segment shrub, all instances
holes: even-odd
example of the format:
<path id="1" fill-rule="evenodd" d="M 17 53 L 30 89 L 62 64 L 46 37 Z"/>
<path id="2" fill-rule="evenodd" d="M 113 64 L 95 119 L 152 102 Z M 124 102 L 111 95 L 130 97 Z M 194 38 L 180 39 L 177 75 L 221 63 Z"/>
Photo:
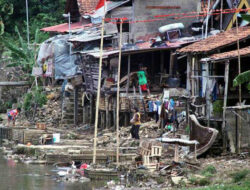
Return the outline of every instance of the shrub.
<path id="1" fill-rule="evenodd" d="M 219 114 L 223 112 L 223 101 L 221 100 L 216 100 L 213 104 L 213 111 L 215 114 Z"/>
<path id="2" fill-rule="evenodd" d="M 33 90 L 30 92 L 25 94 L 24 97 L 23 107 L 25 111 L 29 111 L 37 105 L 38 107 L 42 107 L 43 105 L 47 103 L 47 99 L 46 95 L 41 91 L 43 90 L 39 88 L 34 90 Z"/>
<path id="3" fill-rule="evenodd" d="M 240 181 L 244 179 L 250 172 L 250 170 L 245 170 L 247 169 L 240 171 L 239 171 L 232 174 L 231 175 L 233 179 L 233 180 L 235 183 Z"/>

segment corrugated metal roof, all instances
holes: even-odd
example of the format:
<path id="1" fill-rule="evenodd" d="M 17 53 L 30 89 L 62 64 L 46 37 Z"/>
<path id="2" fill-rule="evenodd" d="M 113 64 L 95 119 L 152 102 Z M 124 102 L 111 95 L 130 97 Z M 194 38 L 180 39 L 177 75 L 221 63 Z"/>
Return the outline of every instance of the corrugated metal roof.
<path id="1" fill-rule="evenodd" d="M 69 32 L 69 25 L 68 23 L 65 23 L 57 25 L 44 28 L 40 29 L 42 31 L 49 32 L 53 32 L 64 33 Z M 85 29 L 92 26 L 94 25 L 92 23 L 83 25 L 82 23 L 78 22 L 76 23 L 72 23 L 70 27 L 72 31 L 80 29 Z"/>
<path id="2" fill-rule="evenodd" d="M 238 31 L 238 36 L 236 32 L 236 28 L 217 34 L 218 35 L 208 37 L 208 38 L 192 44 L 178 50 L 178 52 L 183 53 L 197 53 L 197 54 L 205 52 L 209 52 L 221 47 L 233 44 L 237 42 L 237 39 L 242 40 L 250 38 L 250 26 L 246 27 L 240 27 Z"/>
<path id="3" fill-rule="evenodd" d="M 222 53 L 214 54 L 205 59 L 204 61 L 216 61 L 229 59 L 233 59 L 238 57 L 238 50 L 235 50 L 231 51 Z M 250 56 L 250 46 L 248 46 L 248 47 L 240 49 L 239 52 L 240 56 Z"/>

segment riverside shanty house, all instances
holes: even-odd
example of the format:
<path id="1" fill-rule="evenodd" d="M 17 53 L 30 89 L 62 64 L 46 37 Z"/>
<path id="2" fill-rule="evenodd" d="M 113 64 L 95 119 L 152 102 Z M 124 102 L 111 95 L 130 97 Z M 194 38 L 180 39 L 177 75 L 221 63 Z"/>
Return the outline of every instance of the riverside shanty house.
<path id="1" fill-rule="evenodd" d="M 179 20 L 168 17 L 150 22 L 154 15 L 175 14 L 181 14 L 183 10 L 192 12 L 197 10 L 197 0 L 168 2 L 156 1 L 132 1 L 124 0 L 122 1 L 107 1 L 107 9 L 106 18 L 118 18 L 125 17 L 129 19 L 129 23 L 124 23 L 122 32 L 123 36 L 122 46 L 121 81 L 121 111 L 124 116 L 123 123 L 128 124 L 130 111 L 133 106 L 138 105 L 143 113 L 147 113 L 148 107 L 148 102 L 151 98 L 142 101 L 149 92 L 140 92 L 138 81 L 137 72 L 141 70 L 145 71 L 152 100 L 156 100 L 162 92 L 162 88 L 172 87 L 178 87 L 179 90 L 172 88 L 172 95 L 178 96 L 182 95 L 186 84 L 185 61 L 185 57 L 179 57 L 179 66 L 177 66 L 177 58 L 174 52 L 178 48 L 184 45 L 200 39 L 200 36 L 192 37 L 187 28 L 192 24 L 192 20 L 186 19 Z M 74 99 L 74 109 L 63 113 L 62 123 L 92 123 L 94 119 L 94 108 L 95 96 L 97 88 L 97 78 L 100 42 L 101 36 L 100 20 L 90 17 L 99 1 L 75 0 L 66 2 L 66 13 L 70 13 L 72 20 L 70 31 L 71 35 L 58 35 L 49 40 L 44 44 L 56 44 L 52 51 L 58 51 L 64 44 L 64 50 L 68 50 L 66 56 L 57 56 L 60 58 L 54 58 L 54 77 L 59 80 L 68 78 L 72 78 L 73 84 L 77 84 L 75 87 L 75 96 L 69 99 Z M 110 22 L 106 22 L 105 26 L 103 54 L 102 85 L 101 109 L 101 127 L 108 127 L 114 125 L 113 113 L 115 109 L 114 104 L 116 88 L 118 55 L 119 29 L 119 24 Z M 67 23 L 41 29 L 43 31 L 63 34 L 69 32 L 69 25 Z M 159 32 L 159 27 L 172 23 L 175 24 L 165 29 L 163 27 Z M 49 56 L 45 57 L 41 56 L 41 60 L 47 60 Z M 59 64 L 55 64 L 57 60 L 62 62 Z M 83 82 L 78 83 L 81 77 Z M 73 46 L 67 45 L 69 41 Z M 45 48 L 42 52 L 51 48 Z M 70 46 L 73 52 L 70 54 Z M 66 102 L 63 106 L 67 107 Z M 171 79 L 167 82 L 169 76 Z M 75 114 L 72 116 L 72 110 Z"/>
<path id="2" fill-rule="evenodd" d="M 233 79 L 239 74 L 239 64 L 241 69 L 240 73 L 250 70 L 249 59 L 250 61 L 250 26 L 238 27 L 238 33 L 236 28 L 233 28 L 198 42 L 192 44 L 178 50 L 178 53 L 187 55 L 187 90 L 192 98 L 193 97 L 191 105 L 200 121 L 209 127 L 216 127 L 221 133 L 221 140 L 223 140 L 224 150 L 229 148 L 231 152 L 243 150 L 245 149 L 249 150 L 250 146 L 249 136 L 250 132 L 249 125 L 250 127 L 249 119 L 250 97 L 249 92 L 246 87 L 242 84 L 240 96 L 239 93 L 238 88 L 233 87 Z M 244 104 L 238 106 L 239 99 L 239 95 L 242 103 Z M 237 40 L 239 43 L 239 49 L 237 49 Z"/>
<path id="3" fill-rule="evenodd" d="M 139 107 L 141 112 L 145 115 L 150 115 L 154 114 L 151 109 L 150 102 L 155 102 L 161 99 L 163 88 L 167 89 L 165 95 L 169 98 L 174 98 L 180 106 L 180 113 L 184 107 L 184 103 L 179 101 L 179 97 L 186 94 L 187 68 L 186 61 L 190 59 L 185 55 L 178 56 L 175 52 L 178 48 L 199 40 L 203 37 L 202 32 L 204 28 L 206 16 L 197 22 L 197 18 L 192 19 L 182 16 L 183 12 L 191 13 L 196 11 L 200 12 L 205 5 L 204 1 L 197 0 L 187 1 L 180 0 L 172 1 L 164 1 L 156 0 L 146 1 L 138 0 L 134 1 L 124 0 L 119 1 L 107 1 L 107 12 L 105 17 L 107 18 L 104 29 L 104 37 L 102 79 L 100 110 L 100 127 L 104 128 L 115 125 L 115 108 L 118 54 L 119 35 L 122 31 L 122 52 L 120 94 L 120 102 L 121 124 L 128 125 L 131 109 L 135 106 Z M 57 80 L 70 79 L 74 87 L 74 91 L 68 99 L 64 97 L 62 120 L 62 124 L 71 124 L 90 123 L 94 123 L 95 99 L 97 89 L 98 73 L 98 66 L 100 55 L 101 25 L 100 23 L 101 19 L 92 16 L 100 0 L 67 0 L 65 13 L 70 13 L 72 24 L 69 32 L 69 26 L 67 23 L 41 29 L 44 31 L 52 33 L 61 34 L 69 33 L 71 34 L 53 37 L 61 43 L 53 48 L 54 51 L 63 47 L 67 54 L 63 58 L 59 55 L 55 60 L 52 68 L 53 75 Z M 138 84 L 138 71 L 145 71 L 147 79 L 147 87 L 149 91 L 143 91 Z M 125 18 L 129 19 L 123 25 L 123 30 L 119 31 L 119 23 L 111 18 Z M 51 44 L 55 42 L 53 38 L 44 43 Z M 50 56 L 46 56 L 39 60 L 49 60 Z M 62 62 L 55 64 L 57 60 Z"/>

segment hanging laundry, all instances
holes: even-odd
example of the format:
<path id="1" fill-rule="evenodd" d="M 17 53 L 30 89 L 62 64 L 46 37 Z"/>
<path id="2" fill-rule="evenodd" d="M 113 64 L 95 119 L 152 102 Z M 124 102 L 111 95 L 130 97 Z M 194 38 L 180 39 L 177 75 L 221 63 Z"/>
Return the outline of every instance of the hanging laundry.
<path id="1" fill-rule="evenodd" d="M 170 99 L 169 108 L 169 110 L 173 110 L 175 105 L 175 101 L 172 99 Z"/>
<path id="2" fill-rule="evenodd" d="M 154 110 L 154 105 L 153 101 L 148 101 L 148 104 L 149 112 L 153 112 Z"/>

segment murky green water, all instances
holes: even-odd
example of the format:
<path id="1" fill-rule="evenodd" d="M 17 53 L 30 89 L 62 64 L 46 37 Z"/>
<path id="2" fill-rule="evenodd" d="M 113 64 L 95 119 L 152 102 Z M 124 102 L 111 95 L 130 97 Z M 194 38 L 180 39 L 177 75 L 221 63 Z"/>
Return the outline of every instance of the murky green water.
<path id="1" fill-rule="evenodd" d="M 76 183 L 68 182 L 58 182 L 55 180 L 56 176 L 56 172 L 54 172 L 52 166 L 34 165 L 29 165 L 20 163 L 16 163 L 12 160 L 8 160 L 4 159 L 0 152 L 0 190 L 89 190 L 98 188 L 102 186 L 104 182 L 96 182 L 86 183 L 74 182 Z"/>

